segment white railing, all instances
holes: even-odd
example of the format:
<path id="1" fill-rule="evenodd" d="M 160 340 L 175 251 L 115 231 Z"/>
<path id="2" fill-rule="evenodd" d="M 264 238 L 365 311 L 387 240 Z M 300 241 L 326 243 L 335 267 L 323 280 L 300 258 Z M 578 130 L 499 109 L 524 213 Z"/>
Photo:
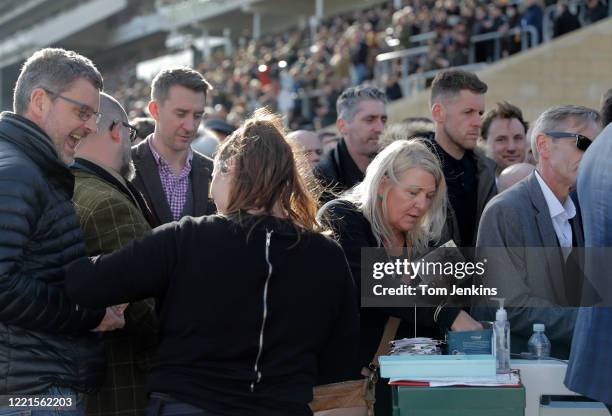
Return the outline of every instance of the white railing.
<path id="1" fill-rule="evenodd" d="M 423 79 L 428 79 L 422 74 L 410 74 L 411 68 L 416 61 L 423 56 L 429 54 L 430 50 L 430 46 L 418 46 L 412 48 L 391 52 L 384 53 L 377 55 L 374 70 L 374 80 L 376 85 L 383 87 L 385 78 L 394 72 L 399 67 L 400 79 L 399 83 L 405 96 L 416 89 L 420 88 Z M 525 50 L 537 45 L 540 41 L 537 29 L 532 26 L 526 26 L 505 31 L 491 32 L 470 37 L 469 50 L 468 65 L 463 67 L 480 68 L 483 66 L 476 62 L 476 44 L 483 42 L 493 42 L 493 52 L 491 58 L 496 61 L 502 58 L 502 41 L 506 38 L 512 36 L 520 35 L 521 39 L 521 50 Z M 426 74 L 437 72 L 437 70 L 427 72 Z"/>
<path id="2" fill-rule="evenodd" d="M 502 55 L 502 50 L 501 43 L 503 39 L 520 34 L 521 38 L 521 51 L 524 51 L 539 44 L 539 37 L 537 29 L 533 26 L 526 26 L 524 27 L 516 28 L 505 31 L 500 31 L 471 36 L 470 43 L 469 64 L 476 63 L 476 44 L 483 42 L 492 41 L 494 46 L 492 60 L 497 61 L 501 59 Z"/>

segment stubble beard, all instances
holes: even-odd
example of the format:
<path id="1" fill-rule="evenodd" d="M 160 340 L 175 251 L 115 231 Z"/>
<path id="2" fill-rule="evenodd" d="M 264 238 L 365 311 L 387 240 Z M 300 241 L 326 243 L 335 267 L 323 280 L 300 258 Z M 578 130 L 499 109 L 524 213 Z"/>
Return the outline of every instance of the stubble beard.
<path id="1" fill-rule="evenodd" d="M 135 166 L 132 160 L 128 160 L 127 163 L 123 163 L 121 169 L 119 173 L 124 179 L 128 181 L 132 181 L 134 178 L 136 173 Z"/>

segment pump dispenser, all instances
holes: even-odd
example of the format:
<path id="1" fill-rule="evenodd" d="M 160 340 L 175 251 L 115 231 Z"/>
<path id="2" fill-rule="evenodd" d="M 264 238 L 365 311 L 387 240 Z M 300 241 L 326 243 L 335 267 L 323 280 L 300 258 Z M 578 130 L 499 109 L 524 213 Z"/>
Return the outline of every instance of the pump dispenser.
<path id="1" fill-rule="evenodd" d="M 495 348 L 496 370 L 497 374 L 506 374 L 510 372 L 510 327 L 507 317 L 507 313 L 504 307 L 504 298 L 492 298 L 490 299 L 499 302 L 499 308 L 496 313 L 496 319 L 493 328 L 495 343 Z"/>

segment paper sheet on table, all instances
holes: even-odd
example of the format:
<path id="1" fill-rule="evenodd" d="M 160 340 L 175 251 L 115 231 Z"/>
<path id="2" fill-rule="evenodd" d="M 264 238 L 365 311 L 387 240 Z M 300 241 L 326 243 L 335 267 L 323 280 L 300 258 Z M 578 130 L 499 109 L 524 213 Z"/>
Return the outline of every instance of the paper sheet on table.
<path id="1" fill-rule="evenodd" d="M 513 372 L 509 374 L 501 374 L 493 376 L 477 377 L 463 377 L 455 378 L 445 377 L 422 379 L 412 379 L 408 380 L 404 379 L 390 379 L 389 384 L 396 385 L 427 385 L 431 387 L 458 386 L 520 386 L 520 378 L 518 374 Z"/>

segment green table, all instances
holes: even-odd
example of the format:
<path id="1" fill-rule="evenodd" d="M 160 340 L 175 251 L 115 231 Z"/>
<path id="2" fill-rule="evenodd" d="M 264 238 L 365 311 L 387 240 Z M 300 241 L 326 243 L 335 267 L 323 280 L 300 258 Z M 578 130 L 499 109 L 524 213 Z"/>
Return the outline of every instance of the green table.
<path id="1" fill-rule="evenodd" d="M 524 416 L 525 408 L 525 390 L 523 386 L 518 387 L 422 387 L 392 386 L 393 416 Z"/>

